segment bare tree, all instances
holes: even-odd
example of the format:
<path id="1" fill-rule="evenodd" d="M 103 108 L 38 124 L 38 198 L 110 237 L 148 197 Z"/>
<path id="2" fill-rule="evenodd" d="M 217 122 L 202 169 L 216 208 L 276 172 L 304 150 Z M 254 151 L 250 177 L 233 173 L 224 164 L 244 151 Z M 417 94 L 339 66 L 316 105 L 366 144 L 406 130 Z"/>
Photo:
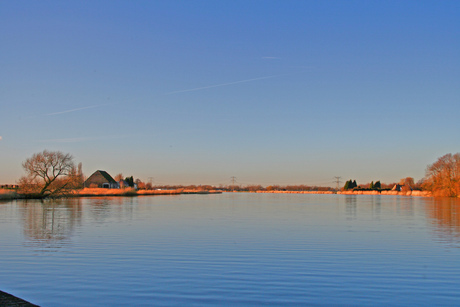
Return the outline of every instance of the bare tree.
<path id="1" fill-rule="evenodd" d="M 41 197 L 61 195 L 76 187 L 81 179 L 79 179 L 81 171 L 76 169 L 72 155 L 63 153 L 59 151 L 50 151 L 44 150 L 43 152 L 34 154 L 32 157 L 27 159 L 22 165 L 27 174 L 19 180 L 20 187 L 23 193 L 36 194 Z"/>
<path id="2" fill-rule="evenodd" d="M 114 177 L 115 181 L 120 182 L 118 181 L 124 180 L 123 174 L 121 173 L 118 174 Z"/>

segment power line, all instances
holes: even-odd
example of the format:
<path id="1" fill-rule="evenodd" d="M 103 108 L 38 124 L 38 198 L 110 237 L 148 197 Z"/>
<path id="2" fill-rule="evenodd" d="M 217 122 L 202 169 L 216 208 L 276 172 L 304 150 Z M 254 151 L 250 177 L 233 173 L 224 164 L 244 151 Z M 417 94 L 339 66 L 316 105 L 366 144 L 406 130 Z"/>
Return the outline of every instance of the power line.
<path id="1" fill-rule="evenodd" d="M 333 177 L 337 180 L 335 181 L 337 185 L 337 192 L 339 190 L 339 186 L 341 182 L 340 178 L 341 180 L 341 177 L 339 176 L 338 176 Z"/>
<path id="2" fill-rule="evenodd" d="M 236 177 L 234 176 L 231 177 L 232 183 L 232 188 L 234 192 L 235 189 L 235 183 Z"/>

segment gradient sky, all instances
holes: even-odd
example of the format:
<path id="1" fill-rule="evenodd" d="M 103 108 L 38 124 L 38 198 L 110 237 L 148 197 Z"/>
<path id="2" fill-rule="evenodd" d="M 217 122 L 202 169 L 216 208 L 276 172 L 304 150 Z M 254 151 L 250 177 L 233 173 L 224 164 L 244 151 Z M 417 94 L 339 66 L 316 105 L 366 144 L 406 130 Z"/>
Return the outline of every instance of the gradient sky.
<path id="1" fill-rule="evenodd" d="M 14 183 L 24 174 L 21 163 L 33 154 L 46 149 L 71 153 L 77 162 L 82 162 L 85 176 L 100 168 L 114 175 L 120 173 L 147 181 L 150 176 L 157 184 L 229 184 L 233 175 L 240 184 L 300 184 L 333 185 L 334 176 L 341 176 L 342 180 L 355 179 L 360 183 L 373 181 L 393 182 L 408 176 L 421 180 L 428 165 L 444 154 L 460 152 L 460 1 L 213 1 L 6 1 L 0 3 L 0 183 Z"/>

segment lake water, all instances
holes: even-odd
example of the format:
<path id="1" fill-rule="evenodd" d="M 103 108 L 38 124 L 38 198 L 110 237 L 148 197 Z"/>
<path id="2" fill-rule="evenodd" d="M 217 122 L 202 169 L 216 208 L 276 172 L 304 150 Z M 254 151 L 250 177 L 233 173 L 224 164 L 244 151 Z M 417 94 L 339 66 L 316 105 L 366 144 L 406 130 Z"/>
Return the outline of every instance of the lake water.
<path id="1" fill-rule="evenodd" d="M 16 201 L 0 202 L 0 289 L 42 306 L 211 306 L 300 305 L 407 306 L 460 305 L 460 204 L 458 200 L 389 196 L 225 193 L 213 195 L 150 196 L 127 198 L 85 198 L 43 202 L 37 201 Z"/>

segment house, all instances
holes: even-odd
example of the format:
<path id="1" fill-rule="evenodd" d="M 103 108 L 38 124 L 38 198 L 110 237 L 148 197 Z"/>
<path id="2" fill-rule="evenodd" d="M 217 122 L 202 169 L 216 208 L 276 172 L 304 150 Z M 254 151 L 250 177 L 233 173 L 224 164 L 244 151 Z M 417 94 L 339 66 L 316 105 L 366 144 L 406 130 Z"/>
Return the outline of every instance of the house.
<path id="1" fill-rule="evenodd" d="M 119 183 L 117 183 L 106 171 L 100 170 L 98 170 L 95 172 L 85 181 L 84 186 L 85 187 L 97 186 L 99 188 L 108 188 L 110 189 L 119 188 Z"/>

